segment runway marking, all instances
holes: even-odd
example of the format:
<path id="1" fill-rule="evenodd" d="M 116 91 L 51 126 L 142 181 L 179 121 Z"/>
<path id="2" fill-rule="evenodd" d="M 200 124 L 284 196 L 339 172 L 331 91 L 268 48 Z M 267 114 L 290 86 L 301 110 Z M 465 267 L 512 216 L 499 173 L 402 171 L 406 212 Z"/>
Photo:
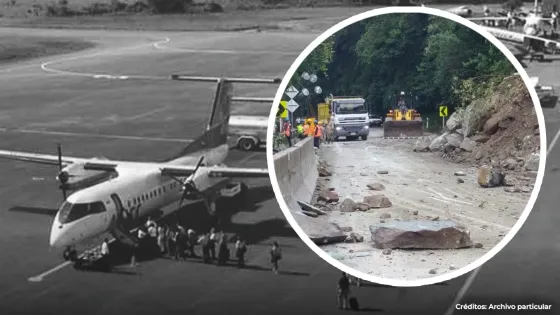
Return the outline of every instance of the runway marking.
<path id="1" fill-rule="evenodd" d="M 455 305 L 461 302 L 464 297 L 468 291 L 475 279 L 478 273 L 482 267 L 479 267 L 472 272 L 469 276 L 453 301 L 451 305 L 445 314 L 446 315 L 453 315 L 455 310 Z M 560 137 L 560 130 L 558 130 L 553 139 L 549 145 L 546 155 L 547 157 L 551 153 L 557 142 Z"/>
<path id="2" fill-rule="evenodd" d="M 35 276 L 28 278 L 28 281 L 33 282 L 40 282 L 44 279 L 43 278 L 61 269 L 66 267 L 71 264 L 70 260 L 59 265 L 36 276 Z"/>
<path id="3" fill-rule="evenodd" d="M 14 129 L 0 128 L 0 132 L 9 133 L 15 133 L 38 134 L 56 135 L 63 136 L 78 137 L 99 138 L 110 139 L 133 140 L 153 141 L 166 142 L 171 142 L 190 143 L 194 140 L 172 138 L 146 137 L 133 136 L 115 135 L 102 135 L 98 134 L 78 133 L 64 132 L 50 131 L 40 130 L 18 129 Z"/>
<path id="4" fill-rule="evenodd" d="M 51 68 L 50 65 L 67 61 L 82 59 L 92 58 L 101 56 L 118 55 L 125 51 L 134 50 L 145 47 L 149 47 L 159 43 L 171 42 L 170 38 L 165 38 L 165 39 L 158 41 L 154 43 L 145 44 L 134 46 L 111 50 L 100 51 L 95 53 L 75 56 L 52 60 L 47 62 L 43 62 L 40 66 L 42 70 L 46 72 L 64 75 L 69 75 L 90 77 L 94 78 L 117 79 L 128 79 L 132 78 L 139 79 L 163 79 L 163 77 L 145 76 L 136 76 L 114 75 L 105 74 L 80 72 L 68 71 Z"/>
<path id="5" fill-rule="evenodd" d="M 175 52 L 199 53 L 208 54 L 224 54 L 245 55 L 249 54 L 256 55 L 293 55 L 295 56 L 300 54 L 300 52 L 292 52 L 270 51 L 255 51 L 233 50 L 229 50 L 207 49 L 197 49 L 179 48 L 167 47 L 158 42 L 153 44 L 154 47 L 161 50 Z M 166 42 L 165 45 L 170 42 Z"/>

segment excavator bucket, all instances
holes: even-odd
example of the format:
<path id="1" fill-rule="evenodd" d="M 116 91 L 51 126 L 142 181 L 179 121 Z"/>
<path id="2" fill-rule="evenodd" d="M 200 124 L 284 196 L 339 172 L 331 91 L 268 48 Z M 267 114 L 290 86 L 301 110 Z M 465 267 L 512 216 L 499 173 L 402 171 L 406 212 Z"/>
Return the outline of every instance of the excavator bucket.
<path id="1" fill-rule="evenodd" d="M 415 138 L 423 136 L 423 123 L 421 119 L 411 120 L 398 120 L 386 119 L 383 125 L 384 129 L 384 138 Z"/>

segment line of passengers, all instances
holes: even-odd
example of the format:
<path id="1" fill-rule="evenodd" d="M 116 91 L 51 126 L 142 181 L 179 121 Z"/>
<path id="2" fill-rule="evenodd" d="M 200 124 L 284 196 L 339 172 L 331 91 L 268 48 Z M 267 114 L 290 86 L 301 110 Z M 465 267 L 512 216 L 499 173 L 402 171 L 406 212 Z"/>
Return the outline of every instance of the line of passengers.
<path id="1" fill-rule="evenodd" d="M 176 260 L 181 260 L 186 261 L 187 257 L 194 258 L 202 257 L 204 263 L 211 263 L 214 261 L 219 265 L 225 265 L 232 255 L 229 247 L 227 237 L 224 233 L 218 232 L 213 228 L 207 233 L 199 235 L 192 229 L 187 230 L 178 223 L 174 226 L 158 225 L 149 217 L 145 226 L 138 229 L 137 237 L 139 241 L 139 246 L 131 262 L 132 267 L 136 265 L 135 261 L 138 254 L 148 254 L 157 252 L 158 255 L 167 256 Z M 245 254 L 247 251 L 247 247 L 243 239 L 237 238 L 235 246 L 235 255 L 238 267 L 243 267 L 245 263 Z M 201 255 L 197 255 L 196 247 L 201 246 Z"/>

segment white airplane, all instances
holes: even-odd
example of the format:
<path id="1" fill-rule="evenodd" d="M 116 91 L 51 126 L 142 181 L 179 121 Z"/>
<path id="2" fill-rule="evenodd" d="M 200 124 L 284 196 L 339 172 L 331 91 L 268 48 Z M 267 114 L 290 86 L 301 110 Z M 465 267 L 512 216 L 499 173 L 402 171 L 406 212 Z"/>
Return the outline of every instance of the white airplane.
<path id="1" fill-rule="evenodd" d="M 472 16 L 473 12 L 471 8 L 468 6 L 458 6 L 460 7 L 453 8 L 448 10 L 448 12 L 455 14 L 464 18 L 468 18 Z"/>
<path id="2" fill-rule="evenodd" d="M 62 247 L 71 248 L 76 244 L 109 231 L 117 240 L 130 245 L 135 245 L 137 240 L 123 226 L 150 215 L 164 207 L 178 201 L 180 206 L 184 200 L 203 200 L 210 213 L 215 213 L 215 203 L 224 187 L 232 187 L 231 178 L 268 177 L 268 170 L 256 168 L 234 168 L 221 165 L 230 150 L 227 142 L 231 102 L 232 82 L 250 83 L 279 83 L 279 80 L 240 79 L 214 78 L 217 83 L 217 90 L 206 131 L 198 138 L 187 146 L 177 155 L 164 162 L 140 162 L 93 159 L 73 157 L 63 157 L 59 148 L 59 156 L 0 150 L 0 158 L 10 159 L 34 163 L 58 165 L 59 171 L 57 178 L 61 184 L 65 200 L 56 214 L 50 233 L 50 245 L 57 248 Z M 174 75 L 173 80 L 208 81 L 208 78 L 196 78 Z M 77 190 L 67 198 L 66 190 Z"/>
<path id="3" fill-rule="evenodd" d="M 534 5 L 534 9 L 526 13 L 516 14 L 510 18 L 521 21 L 523 24 L 523 34 L 531 36 L 539 36 L 543 35 L 546 28 L 550 28 L 554 21 L 554 18 L 547 18 L 543 17 L 542 13 L 538 5 L 538 0 L 535 0 Z M 509 21 L 507 16 L 494 16 L 492 17 L 484 17 L 470 18 L 468 19 L 474 22 L 478 22 L 493 21 L 495 25 L 501 22 Z"/>

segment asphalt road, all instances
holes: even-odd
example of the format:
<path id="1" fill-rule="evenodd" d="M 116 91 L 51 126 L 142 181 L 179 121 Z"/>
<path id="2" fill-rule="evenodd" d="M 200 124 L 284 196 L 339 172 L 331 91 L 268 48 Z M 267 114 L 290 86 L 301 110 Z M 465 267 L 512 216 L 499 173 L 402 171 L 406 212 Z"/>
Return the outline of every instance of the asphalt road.
<path id="1" fill-rule="evenodd" d="M 285 33 L 134 33 L 122 32 L 37 30 L 37 34 L 83 37 L 98 41 L 101 47 L 94 51 L 7 66 L 0 69 L 0 128 L 0 143 L 1 148 L 55 153 L 56 142 L 62 142 L 64 154 L 139 160 L 156 160 L 169 156 L 181 147 L 181 142 L 161 141 L 153 138 L 188 139 L 201 132 L 213 88 L 205 84 L 180 83 L 158 79 L 173 73 L 259 77 L 282 76 L 297 55 L 317 34 Z M 336 313 L 335 283 L 340 273 L 311 252 L 289 227 L 264 181 L 249 182 L 252 187 L 264 187 L 258 194 L 261 200 L 256 208 L 233 215 L 229 232 L 252 236 L 247 262 L 252 268 L 244 270 L 203 265 L 196 262 L 179 263 L 163 259 L 144 261 L 136 270 L 123 266 L 115 273 L 80 272 L 68 267 L 57 269 L 38 282 L 29 282 L 28 278 L 52 269 L 61 263 L 60 253 L 48 250 L 48 234 L 52 217 L 10 211 L 14 206 L 56 208 L 62 200 L 54 185 L 55 169 L 3 161 L 0 165 L 0 273 L 0 312 L 4 314 L 55 314 L 77 312 L 82 314 L 159 313 L 194 312 L 198 314 L 221 314 L 227 309 L 241 314 L 249 311 L 283 314 L 293 312 Z M 368 284 L 352 290 L 363 307 L 374 313 L 401 314 L 444 314 L 456 302 L 495 303 L 522 300 L 532 303 L 551 301 L 558 290 L 554 266 L 560 255 L 557 246 L 559 216 L 554 206 L 560 199 L 553 189 L 558 176 L 554 166 L 559 157 L 559 147 L 549 147 L 549 164 L 539 199 L 525 226 L 505 250 L 483 267 L 476 277 L 461 277 L 446 284 L 419 288 L 398 289 Z M 267 245 L 277 239 L 284 247 L 283 274 L 277 276 L 268 271 Z M 560 86 L 555 74 L 558 63 L 540 64 L 529 64 L 528 73 L 540 75 L 542 83 Z M 229 165 L 265 166 L 264 153 L 245 154 L 233 151 Z M 560 127 L 559 111 L 555 109 L 544 109 L 549 144 Z M 272 96 L 276 86 L 237 86 L 238 95 Z M 235 113 L 269 114 L 269 108 L 239 103 L 234 109 Z M 143 80 L 110 80 L 93 78 L 97 74 L 142 76 Z M 125 139 L 121 136 L 145 137 L 144 140 Z M 0 30 L 24 35 L 25 30 Z M 63 136 L 51 131 L 71 133 Z M 194 217 L 192 227 L 198 223 Z"/>

